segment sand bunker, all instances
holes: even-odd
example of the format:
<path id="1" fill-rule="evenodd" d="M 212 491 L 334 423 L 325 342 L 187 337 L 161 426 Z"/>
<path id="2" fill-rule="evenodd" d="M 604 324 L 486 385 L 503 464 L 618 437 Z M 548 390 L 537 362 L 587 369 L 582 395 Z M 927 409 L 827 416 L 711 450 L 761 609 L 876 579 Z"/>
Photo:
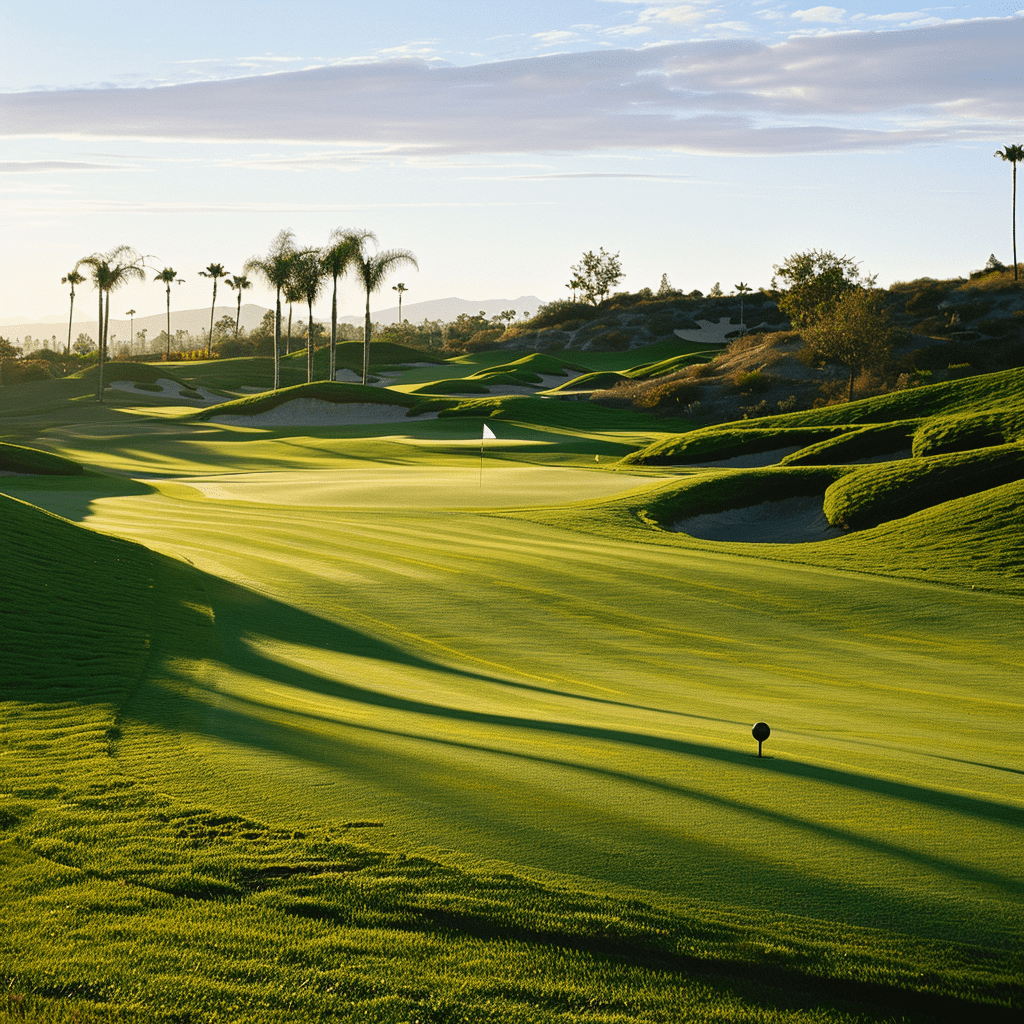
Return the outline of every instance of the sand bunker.
<path id="1" fill-rule="evenodd" d="M 691 517 L 676 522 L 669 528 L 674 532 L 681 532 L 693 537 L 706 540 L 758 543 L 793 544 L 826 540 L 843 535 L 844 531 L 830 525 L 824 514 L 821 496 L 801 496 Z"/>
<path id="2" fill-rule="evenodd" d="M 797 451 L 804 446 L 798 445 L 789 447 L 774 449 L 768 451 L 745 454 L 715 461 L 683 464 L 695 468 L 758 468 L 773 465 L 780 461 L 784 457 Z"/>
<path id="3" fill-rule="evenodd" d="M 408 418 L 405 406 L 379 403 L 336 403 L 318 399 L 296 398 L 264 412 L 252 415 L 222 415 L 211 417 L 212 421 L 229 425 L 246 426 L 257 428 L 284 426 L 329 426 L 380 423 L 394 423 L 437 419 L 437 413 L 428 413 Z"/>
<path id="4" fill-rule="evenodd" d="M 194 388 L 188 387 L 166 378 L 160 378 L 155 383 L 162 391 L 153 391 L 148 388 L 137 388 L 134 381 L 116 381 L 104 386 L 117 390 L 130 393 L 137 396 L 187 402 L 201 405 L 225 402 L 224 396 L 215 394 L 202 387 Z M 195 395 L 182 393 L 186 391 L 195 392 Z"/>

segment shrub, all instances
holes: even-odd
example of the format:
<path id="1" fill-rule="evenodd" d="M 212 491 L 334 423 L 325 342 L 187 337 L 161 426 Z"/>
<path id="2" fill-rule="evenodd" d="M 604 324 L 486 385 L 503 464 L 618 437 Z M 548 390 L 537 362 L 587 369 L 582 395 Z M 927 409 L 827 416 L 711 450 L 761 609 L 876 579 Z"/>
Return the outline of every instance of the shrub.
<path id="1" fill-rule="evenodd" d="M 771 379 L 758 370 L 744 372 L 739 372 L 732 375 L 731 385 L 734 390 L 741 393 L 750 393 L 754 394 L 763 393 L 769 390 L 771 386 Z"/>

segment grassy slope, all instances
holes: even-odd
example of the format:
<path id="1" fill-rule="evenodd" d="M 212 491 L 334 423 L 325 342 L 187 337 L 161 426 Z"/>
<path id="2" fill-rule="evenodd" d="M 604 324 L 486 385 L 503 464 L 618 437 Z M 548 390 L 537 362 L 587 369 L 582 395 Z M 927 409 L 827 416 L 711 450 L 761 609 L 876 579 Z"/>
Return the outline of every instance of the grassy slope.
<path id="1" fill-rule="evenodd" d="M 122 714 L 117 786 L 152 819 L 154 791 L 172 795 L 107 879 L 86 863 L 89 891 L 74 896 L 32 860 L 10 898 L 20 900 L 18 946 L 40 950 L 22 978 L 42 974 L 68 936 L 38 923 L 74 904 L 97 931 L 80 931 L 66 973 L 86 995 L 100 975 L 115 1000 L 146 990 L 155 1005 L 180 1004 L 181 951 L 198 942 L 214 963 L 189 996 L 199 1008 L 238 1001 L 238 956 L 246 958 L 253 1019 L 304 1019 L 357 998 L 369 1020 L 522 1020 L 795 1019 L 800 1007 L 823 1007 L 828 1019 L 841 1019 L 850 999 L 870 1019 L 888 1019 L 897 1004 L 925 1020 L 922 985 L 986 1000 L 1021 971 L 997 950 L 1024 930 L 1019 909 L 1020 802 L 1014 778 L 1023 769 L 1006 711 L 1017 702 L 1014 662 L 1021 638 L 1019 601 L 831 571 L 852 569 L 1003 588 L 1024 559 L 1016 517 L 1022 494 L 1013 484 L 834 542 L 756 552 L 810 567 L 749 558 L 752 546 L 700 544 L 650 526 L 673 507 L 680 483 L 612 499 L 511 515 L 232 505 L 175 489 L 109 496 L 52 480 L 32 487 L 91 523 L 188 556 L 214 575 L 161 584 L 177 598 L 159 616 L 190 648 L 168 647 Z M 114 441 L 115 412 L 100 434 L 63 433 L 66 454 L 80 447 L 85 462 L 174 473 L 222 467 L 337 469 L 339 453 L 386 470 L 396 459 L 433 466 L 441 485 L 466 486 L 455 454 L 340 431 L 299 439 L 278 435 L 243 444 L 234 431 L 150 423 Z M 464 414 L 498 416 L 502 434 L 559 437 L 557 452 L 611 445 L 619 424 L 650 431 L 650 422 L 576 404 L 505 398 L 467 406 Z M 272 891 L 242 884 L 275 864 L 371 856 L 320 830 L 327 819 L 380 821 L 376 844 L 449 863 L 360 862 L 357 891 L 367 916 L 352 922 L 353 887 L 288 871 Z M 124 835 L 126 806 L 58 789 L 42 818 L 41 845 L 83 857 L 95 804 L 117 813 L 109 827 Z M 175 897 L 168 882 L 139 904 L 138 872 L 179 885 L 226 886 L 218 904 Z M 72 706 L 63 702 L 27 743 L 63 744 Z M 651 931 L 687 937 L 689 961 L 669 961 L 641 937 Z M 272 825 L 214 825 L 186 799 L 268 820 Z M 750 761 L 749 722 L 759 716 L 773 723 L 769 761 Z M 288 980 L 252 952 L 279 946 L 283 934 L 294 952 Z M 817 986 L 813 978 L 852 971 L 884 988 Z M 984 943 L 987 952 L 899 938 L 898 933 Z M 423 443 L 461 426 L 457 418 L 415 426 Z M 299 823 L 319 846 L 286 846 L 279 829 Z M 360 949 L 359 973 L 329 974 L 353 944 Z M 565 894 L 517 880 L 522 870 L 569 886 Z M 595 952 L 593 934 L 614 935 L 630 921 L 623 944 Z M 955 999 L 933 1009 L 942 1020 L 968 1014 Z M 255 926 L 240 951 L 235 907 Z M 511 861 L 508 867 L 463 872 L 472 861 Z M 401 923 L 427 918 L 438 930 L 411 933 Z M 545 409 L 564 425 L 522 424 Z M 83 744 L 111 726 L 81 729 Z M 586 893 L 603 884 L 613 903 Z"/>
<path id="2" fill-rule="evenodd" d="M 232 793 L 245 779 L 219 773 L 214 731 L 244 729 L 248 748 L 287 761 L 279 741 L 287 732 L 308 746 L 311 706 L 261 717 L 255 689 L 244 704 L 196 684 L 205 673 L 242 668 L 230 622 L 215 627 L 212 611 L 246 615 L 254 648 L 265 654 L 263 630 L 271 624 L 280 637 L 311 636 L 287 608 L 115 539 L 85 532 L 22 504 L 0 498 L 5 565 L 5 628 L 25 652 L 4 691 L 5 790 L 0 798 L 0 891 L 7 925 L 0 940 L 0 969 L 9 991 L 30 995 L 0 1008 L 45 1020 L 199 1020 L 225 1014 L 238 1021 L 342 1020 L 468 1022 L 751 1020 L 887 1020 L 900 1009 L 915 1019 L 1004 1019 L 1014 996 L 1014 962 L 996 951 L 909 939 L 745 910 L 742 915 L 691 906 L 685 913 L 580 888 L 536 883 L 494 868 L 472 869 L 362 845 L 366 822 L 347 825 L 322 808 L 300 832 L 230 814 Z M 415 659 L 369 634 L 350 634 L 349 655 L 416 665 Z M 195 793 L 229 786 L 216 811 L 196 802 Z M 71 637 L 63 653 L 46 640 L 57 632 Z M 394 701 L 377 701 L 377 717 L 395 712 Z M 351 741 L 338 750 L 350 758 L 358 748 Z"/>

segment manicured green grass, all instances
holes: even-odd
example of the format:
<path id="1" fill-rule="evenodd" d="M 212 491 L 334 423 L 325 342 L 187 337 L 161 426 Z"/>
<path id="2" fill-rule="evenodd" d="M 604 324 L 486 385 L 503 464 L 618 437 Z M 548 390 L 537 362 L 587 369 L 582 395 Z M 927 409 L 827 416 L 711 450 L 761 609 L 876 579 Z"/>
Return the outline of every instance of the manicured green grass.
<path id="1" fill-rule="evenodd" d="M 69 460 L 37 449 L 0 442 L 0 472 L 48 475 L 71 476 L 80 474 L 83 470 L 80 465 Z"/>
<path id="2" fill-rule="evenodd" d="M 576 402 L 498 396 L 450 401 L 441 419 L 375 426 L 260 430 L 106 407 L 73 424 L 57 414 L 10 421 L 93 472 L 77 477 L 0 477 L 0 487 L 79 520 L 89 531 L 0 496 L 0 612 L 16 675 L 5 675 L 0 738 L 0 976 L 38 1014 L 104 1020 L 612 1022 L 1015 1019 L 1020 1014 L 1024 817 L 1016 717 L 1024 587 L 1020 481 L 989 488 L 829 542 L 778 546 L 703 542 L 664 529 L 683 513 L 827 489 L 867 473 L 882 491 L 895 464 L 675 472 L 641 487 L 658 469 L 609 466 L 606 456 L 666 439 L 664 421 Z M 898 439 L 896 423 L 862 435 L 854 419 L 827 424 L 842 454 Z M 498 433 L 477 478 L 481 417 Z M 760 719 L 774 730 L 759 761 L 749 727 Z M 401 405 L 425 400 L 375 388 Z"/>

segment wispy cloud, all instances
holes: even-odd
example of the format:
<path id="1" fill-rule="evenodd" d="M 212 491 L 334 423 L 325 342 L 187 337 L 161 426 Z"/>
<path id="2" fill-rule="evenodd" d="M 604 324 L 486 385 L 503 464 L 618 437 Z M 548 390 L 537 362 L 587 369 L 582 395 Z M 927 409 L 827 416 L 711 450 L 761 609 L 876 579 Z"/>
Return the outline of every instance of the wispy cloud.
<path id="1" fill-rule="evenodd" d="M 41 173 L 52 172 L 85 171 L 126 170 L 132 169 L 124 165 L 98 164 L 94 163 L 52 160 L 42 161 L 10 161 L 0 162 L 0 173 Z"/>
<path id="2" fill-rule="evenodd" d="M 1024 39 L 1024 20 L 1006 17 L 892 32 L 859 31 L 793 38 L 775 45 L 732 39 L 564 54 L 457 67 L 438 67 L 427 60 L 408 58 L 148 89 L 114 89 L 0 95 L 0 134 L 212 141 L 287 141 L 346 146 L 392 157 L 429 157 L 487 153 L 672 149 L 706 153 L 773 154 L 871 149 L 995 137 L 1024 128 L 1024 98 L 1019 68 Z"/>

